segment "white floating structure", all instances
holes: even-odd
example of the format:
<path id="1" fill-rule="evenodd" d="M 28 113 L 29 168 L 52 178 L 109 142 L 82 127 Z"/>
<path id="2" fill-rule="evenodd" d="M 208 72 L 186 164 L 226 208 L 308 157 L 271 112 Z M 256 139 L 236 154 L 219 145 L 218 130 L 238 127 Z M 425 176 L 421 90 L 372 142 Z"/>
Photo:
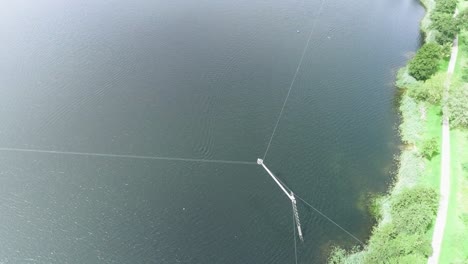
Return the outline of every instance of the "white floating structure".
<path id="1" fill-rule="evenodd" d="M 291 201 L 294 215 L 295 223 L 297 227 L 299 238 L 303 241 L 304 241 L 300 223 L 299 216 L 296 204 L 296 200 L 293 192 L 289 193 L 286 189 L 274 175 L 265 165 L 263 161 L 263 159 L 257 159 L 257 164 L 261 165 L 267 172 L 272 178 Z"/>

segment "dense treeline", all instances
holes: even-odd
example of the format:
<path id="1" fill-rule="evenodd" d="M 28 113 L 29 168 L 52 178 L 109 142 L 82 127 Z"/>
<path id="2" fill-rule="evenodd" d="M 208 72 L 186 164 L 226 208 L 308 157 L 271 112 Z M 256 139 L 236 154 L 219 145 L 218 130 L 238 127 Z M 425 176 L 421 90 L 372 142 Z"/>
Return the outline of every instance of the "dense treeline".
<path id="1" fill-rule="evenodd" d="M 437 43 L 426 43 L 418 51 L 409 65 L 409 74 L 417 80 L 428 80 L 438 69 L 438 62 L 443 55 L 448 56 L 447 52 L 450 48 L 452 42 L 456 35 L 463 29 L 468 29 L 468 9 L 463 11 L 456 16 L 454 15 L 456 8 L 457 0 L 440 0 L 436 2 L 436 6 L 430 16 L 431 20 L 431 24 L 430 28 L 436 31 L 435 39 Z"/>
<path id="2" fill-rule="evenodd" d="M 438 0 L 435 7 L 434 11 L 431 15 L 432 24 L 431 27 L 437 31 L 436 40 L 441 45 L 452 42 L 454 38 L 459 31 L 461 26 L 461 21 L 456 17 L 454 15 L 458 0 Z"/>

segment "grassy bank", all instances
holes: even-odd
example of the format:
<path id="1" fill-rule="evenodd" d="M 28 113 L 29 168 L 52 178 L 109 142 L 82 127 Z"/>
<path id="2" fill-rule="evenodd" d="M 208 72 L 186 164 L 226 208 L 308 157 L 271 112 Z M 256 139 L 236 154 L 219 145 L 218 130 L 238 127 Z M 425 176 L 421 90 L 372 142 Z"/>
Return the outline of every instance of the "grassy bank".
<path id="1" fill-rule="evenodd" d="M 456 128 L 451 130 L 451 194 L 449 198 L 449 206 L 448 211 L 447 224 L 442 245 L 440 263 L 468 263 L 468 129 L 464 128 Z M 468 32 L 464 31 L 459 36 L 459 50 L 457 63 L 453 77 L 453 83 L 451 90 L 460 86 L 468 89 L 468 59 Z M 458 5 L 461 10 L 468 8 L 468 2 L 466 1 Z"/>
<path id="2" fill-rule="evenodd" d="M 414 60 L 399 71 L 395 85 L 403 91 L 400 103 L 400 111 L 402 118 L 400 133 L 404 146 L 398 161 L 399 165 L 397 176 L 388 194 L 377 202 L 380 209 L 378 223 L 364 249 L 347 251 L 336 247 L 329 259 L 329 263 L 426 263 L 428 258 L 432 254 L 431 243 L 433 227 L 437 212 L 441 162 L 440 156 L 443 90 L 449 58 L 430 58 L 426 55 L 420 60 L 424 66 L 415 71 Z M 453 144 L 457 144 L 457 150 L 467 152 L 466 156 L 453 153 L 459 160 L 451 167 L 458 173 L 457 181 L 452 182 L 452 188 L 464 189 L 458 195 L 450 198 L 448 229 L 442 251 L 443 263 L 468 263 L 464 257 L 468 249 L 467 228 L 459 236 L 460 225 L 468 221 L 467 189 L 468 185 L 461 185 L 460 182 L 467 183 L 468 178 L 463 176 L 468 169 L 468 151 L 461 141 L 468 140 L 468 131 L 459 131 Z M 444 40 L 447 48 L 447 37 L 434 29 L 431 18 L 440 15 L 452 17 L 451 13 L 441 13 L 442 0 L 438 0 L 437 4 L 432 0 L 421 0 L 427 12 L 421 23 L 421 29 L 425 35 L 426 43 L 435 43 L 424 47 L 419 51 L 426 49 L 433 55 L 440 48 L 440 53 L 443 54 L 443 46 L 439 46 L 436 41 Z M 458 254 L 461 262 L 451 262 L 453 254 Z M 423 72 L 432 62 L 433 70 L 428 74 Z M 458 73 L 462 76 L 466 72 L 457 68 Z M 462 59 L 459 63 L 468 63 Z M 418 76 L 419 81 L 411 76 Z"/>
<path id="3" fill-rule="evenodd" d="M 449 205 L 446 230 L 445 230 L 440 259 L 440 264 L 451 263 L 468 263 L 468 188 L 468 131 L 459 130 L 451 131 L 451 153 L 452 157 L 451 166 L 451 195 L 449 199 Z"/>

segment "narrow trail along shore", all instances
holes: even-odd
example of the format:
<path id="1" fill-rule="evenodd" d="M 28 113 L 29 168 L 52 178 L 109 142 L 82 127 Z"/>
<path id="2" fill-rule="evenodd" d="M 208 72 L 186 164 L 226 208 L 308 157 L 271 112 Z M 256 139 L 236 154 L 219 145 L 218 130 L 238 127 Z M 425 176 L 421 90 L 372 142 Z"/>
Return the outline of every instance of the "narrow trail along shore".
<path id="1" fill-rule="evenodd" d="M 440 200 L 434 230 L 432 241 L 433 254 L 428 260 L 428 264 L 437 264 L 440 256 L 441 248 L 446 224 L 450 192 L 450 134 L 449 119 L 447 111 L 444 108 L 443 112 L 442 133 L 441 164 L 440 191 Z M 447 94 L 450 84 L 450 78 L 454 71 L 458 53 L 458 35 L 454 40 L 447 74 L 447 80 L 445 84 L 445 95 Z"/>

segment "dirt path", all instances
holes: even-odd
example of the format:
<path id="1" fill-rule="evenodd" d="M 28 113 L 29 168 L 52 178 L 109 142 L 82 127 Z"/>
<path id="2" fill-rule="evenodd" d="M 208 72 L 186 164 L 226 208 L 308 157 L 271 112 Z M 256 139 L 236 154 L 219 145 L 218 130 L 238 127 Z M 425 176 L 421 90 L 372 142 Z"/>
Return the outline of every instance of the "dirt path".
<path id="1" fill-rule="evenodd" d="M 433 234 L 432 243 L 433 254 L 428 260 L 428 264 L 434 264 L 438 263 L 440 255 L 442 241 L 446 224 L 449 201 L 450 189 L 450 133 L 449 122 L 446 110 L 444 108 L 442 131 L 441 165 L 440 192 L 440 200 Z M 453 74 L 455 67 L 458 51 L 458 35 L 454 41 L 452 49 L 451 56 L 447 73 L 448 73 L 445 91 L 446 94 L 449 87 L 451 75 Z"/>

